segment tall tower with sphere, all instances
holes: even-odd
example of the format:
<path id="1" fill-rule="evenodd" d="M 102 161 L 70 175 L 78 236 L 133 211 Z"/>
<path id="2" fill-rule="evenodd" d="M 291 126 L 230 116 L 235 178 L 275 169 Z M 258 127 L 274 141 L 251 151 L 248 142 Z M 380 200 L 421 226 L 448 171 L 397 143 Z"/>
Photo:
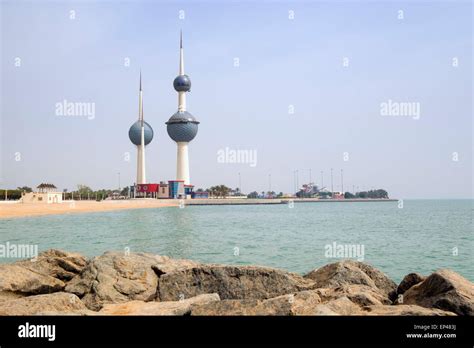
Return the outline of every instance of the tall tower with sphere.
<path id="1" fill-rule="evenodd" d="M 143 110 L 143 99 L 142 82 L 141 71 L 140 73 L 139 96 L 139 109 L 138 120 L 134 123 L 132 125 L 129 130 L 129 138 L 132 143 L 137 146 L 137 175 L 136 184 L 145 184 L 146 182 L 145 153 L 145 146 L 149 144 L 152 141 L 154 133 L 152 127 L 148 123 L 144 121 Z"/>
<path id="2" fill-rule="evenodd" d="M 180 53 L 179 74 L 174 80 L 173 84 L 174 88 L 178 93 L 178 111 L 170 117 L 167 123 L 166 121 L 168 136 L 177 143 L 177 176 L 176 180 L 180 181 L 184 181 L 184 185 L 190 185 L 189 159 L 188 152 L 188 148 L 189 142 L 193 140 L 197 134 L 199 121 L 186 110 L 186 92 L 189 92 L 191 88 L 191 80 L 184 72 L 184 57 L 182 39 L 182 32 L 180 38 Z"/>

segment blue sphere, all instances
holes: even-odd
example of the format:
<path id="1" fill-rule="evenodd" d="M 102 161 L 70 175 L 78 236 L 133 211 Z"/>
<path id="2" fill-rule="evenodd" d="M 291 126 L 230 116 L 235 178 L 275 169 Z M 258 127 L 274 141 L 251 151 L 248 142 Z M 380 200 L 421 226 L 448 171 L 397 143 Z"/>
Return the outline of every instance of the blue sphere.
<path id="1" fill-rule="evenodd" d="M 183 112 L 178 112 L 173 115 L 166 124 L 167 124 L 167 131 L 170 138 L 176 142 L 189 142 L 193 140 L 197 134 L 198 130 L 198 125 L 199 123 L 194 116 L 192 116 L 189 112 L 185 111 Z"/>
<path id="2" fill-rule="evenodd" d="M 174 80 L 173 85 L 176 91 L 179 92 L 186 92 L 190 91 L 191 87 L 191 81 L 188 75 L 178 75 Z"/>
<path id="3" fill-rule="evenodd" d="M 133 123 L 129 130 L 129 137 L 131 141 L 134 145 L 141 145 L 141 123 L 138 119 L 134 124 Z M 145 145 L 147 145 L 152 141 L 154 134 L 152 127 L 145 121 L 144 122 L 144 137 Z"/>

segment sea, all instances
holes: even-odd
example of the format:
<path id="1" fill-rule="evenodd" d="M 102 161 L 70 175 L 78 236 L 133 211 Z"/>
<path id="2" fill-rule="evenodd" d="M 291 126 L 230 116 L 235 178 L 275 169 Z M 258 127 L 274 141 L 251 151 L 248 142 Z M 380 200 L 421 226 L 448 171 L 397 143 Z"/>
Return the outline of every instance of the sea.
<path id="1" fill-rule="evenodd" d="M 327 264 L 344 259 L 353 259 L 372 264 L 398 283 L 407 273 L 416 272 L 427 275 L 438 269 L 445 268 L 451 269 L 474 282 L 474 243 L 473 222 L 474 200 L 405 200 L 402 202 L 329 202 L 270 205 L 198 206 L 157 208 L 5 219 L 0 220 L 0 244 L 26 245 L 36 245 L 39 252 L 52 248 L 78 252 L 90 257 L 97 256 L 107 251 L 144 252 L 211 263 L 269 266 L 303 274 Z M 0 263 L 11 262 L 17 259 L 2 257 Z"/>

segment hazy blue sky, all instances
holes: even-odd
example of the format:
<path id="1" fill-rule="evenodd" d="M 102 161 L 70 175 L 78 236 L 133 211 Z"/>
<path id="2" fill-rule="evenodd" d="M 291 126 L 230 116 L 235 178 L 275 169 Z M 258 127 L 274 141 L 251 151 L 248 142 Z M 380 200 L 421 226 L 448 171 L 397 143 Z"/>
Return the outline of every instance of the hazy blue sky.
<path id="1" fill-rule="evenodd" d="M 192 91 L 187 95 L 188 109 L 201 122 L 198 135 L 190 146 L 191 181 L 199 188 L 220 183 L 237 188 L 240 171 L 243 191 L 268 190 L 270 172 L 273 191 L 292 192 L 294 185 L 293 170 L 299 169 L 299 183 L 308 182 L 309 168 L 317 184 L 323 169 L 325 185 L 330 182 L 329 169 L 334 168 L 334 190 L 340 190 L 340 168 L 344 169 L 346 190 L 384 187 L 395 198 L 472 197 L 472 94 L 472 2 L 269 2 L 245 1 L 227 4 L 214 1 L 192 2 L 41 2 L 4 1 L 1 5 L 2 14 L 1 35 L 1 187 L 35 186 L 41 182 L 51 182 L 60 188 L 74 189 L 77 184 L 86 184 L 95 189 L 118 187 L 117 172 L 121 173 L 121 185 L 134 183 L 136 172 L 136 150 L 128 138 L 128 130 L 138 115 L 138 78 L 140 67 L 143 73 L 145 118 L 154 128 L 155 138 L 147 148 L 147 177 L 150 182 L 173 179 L 176 172 L 176 145 L 167 135 L 165 123 L 177 109 L 177 94 L 171 86 L 177 73 L 179 29 L 184 29 L 185 67 L 192 80 Z M 257 166 L 217 162 L 217 151 L 225 148 L 257 151 Z M 95 103 L 95 118 L 55 115 L 56 103 L 64 101 Z M 381 116 L 381 102 L 419 102 L 420 116 Z M 179 18 L 179 10 L 185 10 L 185 20 Z M 294 19 L 289 19 L 289 10 L 294 10 Z M 348 58 L 349 66 L 343 66 L 344 57 Z M 234 67 L 235 58 L 239 58 L 240 66 Z M 123 64 L 128 56 L 131 66 Z"/>

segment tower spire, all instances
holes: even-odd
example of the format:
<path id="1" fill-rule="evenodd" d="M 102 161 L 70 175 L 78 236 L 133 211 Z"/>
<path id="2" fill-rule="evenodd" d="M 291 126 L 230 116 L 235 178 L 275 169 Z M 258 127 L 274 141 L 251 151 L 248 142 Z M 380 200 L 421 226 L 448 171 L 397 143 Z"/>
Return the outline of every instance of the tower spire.
<path id="1" fill-rule="evenodd" d="M 182 41 L 182 29 L 180 32 L 180 60 L 179 71 L 179 75 L 184 75 L 184 51 Z"/>
<path id="2" fill-rule="evenodd" d="M 140 69 L 140 73 L 139 92 L 139 120 L 141 123 L 142 128 L 143 126 L 144 119 L 143 114 L 143 99 L 142 80 L 142 76 L 141 71 Z"/>

